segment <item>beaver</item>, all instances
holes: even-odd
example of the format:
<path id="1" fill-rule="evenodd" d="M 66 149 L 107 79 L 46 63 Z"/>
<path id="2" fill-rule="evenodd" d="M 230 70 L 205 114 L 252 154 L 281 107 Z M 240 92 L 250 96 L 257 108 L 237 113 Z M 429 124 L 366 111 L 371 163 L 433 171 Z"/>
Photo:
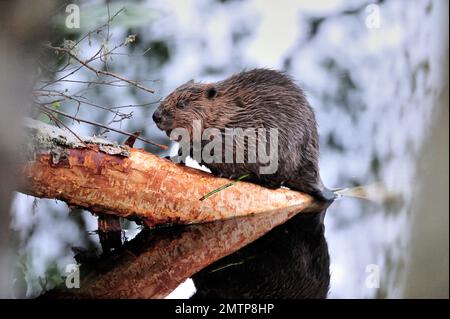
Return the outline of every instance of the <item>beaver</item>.
<path id="1" fill-rule="evenodd" d="M 174 128 L 184 128 L 192 135 L 194 120 L 201 120 L 201 130 L 216 128 L 225 136 L 227 128 L 258 129 L 276 129 L 278 133 L 277 171 L 269 174 L 261 173 L 261 161 L 249 162 L 247 153 L 244 163 L 210 162 L 202 162 L 214 175 L 230 178 L 235 178 L 251 173 L 246 180 L 270 188 L 285 186 L 295 190 L 307 193 L 322 201 L 333 201 L 335 194 L 323 185 L 319 172 L 319 139 L 314 111 L 308 102 L 302 89 L 284 72 L 269 69 L 259 68 L 238 73 L 222 81 L 214 83 L 197 83 L 192 80 L 178 87 L 164 99 L 154 113 L 153 119 L 159 129 L 164 130 L 169 136 Z"/>

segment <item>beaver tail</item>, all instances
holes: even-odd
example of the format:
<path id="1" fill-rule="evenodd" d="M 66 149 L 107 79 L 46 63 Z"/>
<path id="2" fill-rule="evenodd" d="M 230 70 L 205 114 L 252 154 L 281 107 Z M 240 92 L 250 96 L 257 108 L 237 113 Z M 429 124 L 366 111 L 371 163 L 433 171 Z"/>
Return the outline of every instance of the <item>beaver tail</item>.
<path id="1" fill-rule="evenodd" d="M 338 196 L 334 191 L 326 187 L 323 182 L 319 174 L 318 174 L 316 183 L 312 190 L 312 191 L 308 193 L 313 196 L 315 199 L 323 202 L 330 203 L 334 201 Z"/>
<path id="2" fill-rule="evenodd" d="M 337 198 L 337 194 L 328 188 L 324 186 L 320 189 L 317 189 L 312 192 L 311 195 L 316 199 L 320 201 L 327 202 L 332 202 Z"/>

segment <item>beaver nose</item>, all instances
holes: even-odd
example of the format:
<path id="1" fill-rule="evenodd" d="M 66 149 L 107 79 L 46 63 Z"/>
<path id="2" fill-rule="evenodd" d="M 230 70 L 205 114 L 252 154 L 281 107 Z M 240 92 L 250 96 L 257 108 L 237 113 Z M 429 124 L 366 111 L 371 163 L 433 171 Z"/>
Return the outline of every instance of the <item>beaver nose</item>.
<path id="1" fill-rule="evenodd" d="M 153 114 L 152 119 L 153 117 L 154 122 L 158 124 L 159 123 L 162 121 L 162 115 L 160 110 L 158 108 Z"/>

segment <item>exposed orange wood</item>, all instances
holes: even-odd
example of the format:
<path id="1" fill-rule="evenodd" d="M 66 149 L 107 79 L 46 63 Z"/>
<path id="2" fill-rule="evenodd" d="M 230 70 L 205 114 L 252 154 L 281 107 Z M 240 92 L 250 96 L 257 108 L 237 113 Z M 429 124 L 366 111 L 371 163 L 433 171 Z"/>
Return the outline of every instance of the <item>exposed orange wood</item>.
<path id="1" fill-rule="evenodd" d="M 108 213 L 123 217 L 138 217 L 151 226 L 160 224 L 175 223 L 185 224 L 203 222 L 259 213 L 290 206 L 308 207 L 314 200 L 308 195 L 286 189 L 271 190 L 251 183 L 241 182 L 210 197 L 203 201 L 198 200 L 205 194 L 229 182 L 229 180 L 215 177 L 210 174 L 169 161 L 139 149 L 129 148 L 129 156 L 107 154 L 99 150 L 98 145 L 92 144 L 87 148 L 73 148 L 67 150 L 67 157 L 54 164 L 51 154 L 36 154 L 36 160 L 26 163 L 22 168 L 21 174 L 24 180 L 19 191 L 35 196 L 60 199 L 71 205 L 79 206 L 100 213 Z"/>

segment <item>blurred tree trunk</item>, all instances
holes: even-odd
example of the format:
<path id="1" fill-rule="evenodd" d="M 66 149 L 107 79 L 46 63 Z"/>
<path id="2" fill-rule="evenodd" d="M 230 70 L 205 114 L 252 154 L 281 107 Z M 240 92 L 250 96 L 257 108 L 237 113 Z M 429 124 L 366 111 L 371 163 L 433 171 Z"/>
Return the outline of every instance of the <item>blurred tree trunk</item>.
<path id="1" fill-rule="evenodd" d="M 31 99 L 32 79 L 35 72 L 33 68 L 33 56 L 47 26 L 48 17 L 44 16 L 51 11 L 53 1 L 41 0 L 34 2 L 18 0 L 16 1 L 0 1 L 0 8 L 0 147 L 1 151 L 0 162 L 0 283 L 0 298 L 8 298 L 13 296 L 12 289 L 12 270 L 13 260 L 10 247 L 9 233 L 10 217 L 10 208 L 12 193 L 15 188 L 14 167 L 16 160 L 16 147 L 21 144 L 21 131 L 19 121 Z"/>
<path id="2" fill-rule="evenodd" d="M 438 98 L 436 102 L 436 108 L 427 138 L 423 144 L 423 148 L 417 164 L 416 175 L 417 192 L 413 199 L 411 215 L 412 220 L 409 259 L 407 264 L 406 281 L 402 297 L 411 298 L 449 298 L 449 179 L 449 69 L 448 32 L 449 28 L 448 11 L 448 2 L 442 5 L 447 9 L 441 11 L 443 30 L 444 34 L 443 41 L 442 81 L 441 87 L 436 88 Z"/>
<path id="3" fill-rule="evenodd" d="M 163 159 L 139 149 L 113 143 L 101 138 L 77 137 L 73 133 L 39 122 L 31 120 L 26 124 L 31 138 L 23 151 L 29 159 L 19 168 L 22 179 L 19 190 L 32 196 L 61 199 L 71 205 L 81 207 L 96 213 L 105 213 L 127 218 L 138 218 L 150 226 L 162 224 L 186 224 L 204 222 L 260 213 L 277 209 L 294 206 L 300 211 L 315 204 L 311 196 L 286 189 L 271 190 L 254 184 L 242 182 L 219 192 L 204 200 L 199 200 L 202 196 L 230 182 L 230 180 L 222 178 Z"/>

